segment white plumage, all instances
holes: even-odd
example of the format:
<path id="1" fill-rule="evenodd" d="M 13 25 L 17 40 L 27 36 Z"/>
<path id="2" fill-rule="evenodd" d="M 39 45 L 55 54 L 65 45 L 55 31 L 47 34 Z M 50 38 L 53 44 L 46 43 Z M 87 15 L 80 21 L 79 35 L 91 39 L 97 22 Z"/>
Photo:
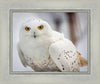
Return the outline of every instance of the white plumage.
<path id="1" fill-rule="evenodd" d="M 64 35 L 51 29 L 50 25 L 47 22 L 40 19 L 30 19 L 22 25 L 22 27 L 20 31 L 19 38 L 20 40 L 18 44 L 18 48 L 19 56 L 23 65 L 26 67 L 27 66 L 29 66 L 36 71 L 80 71 L 80 66 L 88 65 L 87 64 L 87 60 L 86 60 L 82 57 L 81 57 L 80 53 L 78 53 L 76 48 L 71 41 L 65 38 Z"/>

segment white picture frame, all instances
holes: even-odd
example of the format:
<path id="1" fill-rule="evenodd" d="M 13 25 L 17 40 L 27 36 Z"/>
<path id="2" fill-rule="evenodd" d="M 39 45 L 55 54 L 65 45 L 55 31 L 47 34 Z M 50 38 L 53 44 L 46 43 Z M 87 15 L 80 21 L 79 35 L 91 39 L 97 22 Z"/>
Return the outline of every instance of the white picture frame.
<path id="1" fill-rule="evenodd" d="M 39 74 L 90 74 L 90 70 L 91 66 L 90 59 L 91 55 L 90 57 L 90 10 L 89 9 L 85 9 L 75 10 L 75 9 L 73 10 L 69 9 L 71 10 L 67 9 L 27 9 L 29 10 L 21 9 L 23 10 L 17 9 L 18 10 L 14 9 L 10 9 L 9 13 L 10 15 L 10 19 L 9 17 L 10 22 L 9 27 L 11 32 L 10 33 L 10 60 L 9 62 L 10 66 L 9 70 L 11 74 L 21 74 L 19 73 L 24 74 L 34 74 L 38 73 Z M 45 12 L 45 14 L 50 13 L 51 16 L 53 12 L 54 15 L 54 13 L 58 14 L 56 13 L 60 13 L 60 15 L 64 13 L 76 13 L 85 14 L 87 16 L 85 21 L 89 24 L 86 25 L 86 29 L 85 31 L 87 32 L 86 39 L 89 39 L 88 41 L 86 40 L 85 46 L 83 42 L 80 46 L 82 47 L 84 46 L 82 46 L 83 44 L 86 49 L 86 57 L 88 61 L 88 65 L 86 71 L 82 71 L 75 73 L 77 72 L 35 72 L 32 70 L 28 71 L 30 70 L 24 70 L 18 69 L 20 70 L 16 69 L 19 67 L 19 69 L 21 65 L 17 62 L 19 62 L 21 60 L 17 58 L 19 57 L 18 54 L 17 48 L 18 40 L 17 38 L 19 38 L 18 35 L 19 37 L 18 31 L 19 33 L 18 28 L 20 29 L 20 23 L 18 27 L 15 26 L 17 26 L 16 24 L 21 20 L 19 19 L 18 18 L 19 17 L 21 17 L 20 14 L 23 16 L 25 16 L 22 14 L 28 15 L 28 17 L 29 19 L 29 15 L 31 16 L 30 14 L 32 14 L 32 19 L 34 17 L 34 13 L 37 14 L 41 14 L 42 12 L 42 16 Z M 16 17 L 17 17 L 18 21 L 17 23 L 16 21 Z M 81 15 L 80 17 L 85 17 Z M 25 17 L 25 21 L 27 18 L 27 17 Z M 18 64 L 17 66 L 16 61 Z M 80 23 L 82 23 L 81 21 Z M 84 50 L 83 52 L 85 52 Z"/>
<path id="2" fill-rule="evenodd" d="M 53 83 L 54 84 L 59 84 L 63 83 L 64 84 L 68 83 L 73 84 L 73 83 L 78 84 L 89 84 L 93 83 L 98 84 L 100 83 L 100 74 L 99 62 L 100 64 L 99 57 L 99 47 L 98 49 L 99 43 L 99 31 L 100 29 L 98 28 L 99 26 L 99 11 L 100 5 L 98 0 L 94 1 L 90 1 L 92 2 L 90 4 L 89 1 L 77 1 L 79 0 L 72 1 L 72 0 L 68 3 L 67 1 L 40 1 L 41 2 L 35 1 L 37 2 L 32 1 L 28 2 L 29 1 L 24 1 L 16 3 L 16 1 L 8 1 L 2 0 L 0 3 L 1 7 L 0 14 L 1 12 L 0 18 L 1 18 L 0 22 L 1 28 L 1 32 L 0 30 L 1 35 L 0 36 L 1 42 L 0 47 L 1 45 L 0 52 L 0 61 L 1 69 L 0 78 L 0 82 L 3 84 L 11 84 L 11 83 L 15 84 L 19 83 L 19 84 L 23 83 L 27 84 L 28 83 L 34 83 L 39 84 L 44 83 L 49 84 Z M 32 9 L 39 10 L 44 9 L 49 10 L 47 9 L 52 10 L 56 9 L 59 10 L 66 10 L 64 9 L 73 10 L 78 10 L 83 9 L 90 10 L 91 14 L 90 21 L 91 19 L 90 24 L 91 22 L 90 27 L 92 29 L 89 29 L 90 33 L 90 48 L 91 46 L 90 53 L 91 57 L 89 58 L 91 66 L 90 69 L 89 74 L 82 74 L 78 75 L 74 74 L 64 74 L 66 73 L 60 74 L 40 74 L 42 73 L 36 74 L 22 74 L 19 72 L 20 74 L 13 73 L 15 74 L 13 74 L 10 70 L 10 62 L 11 58 L 8 56 L 12 54 L 9 52 L 11 47 L 10 48 L 11 40 L 10 42 L 11 37 L 10 32 L 11 34 L 10 27 L 9 29 L 11 23 L 9 19 L 10 13 L 9 14 L 10 9 L 18 9 L 27 10 Z M 57 5 L 55 5 L 54 5 L 51 3 L 54 3 Z M 57 4 L 56 3 L 57 2 L 59 3 Z"/>

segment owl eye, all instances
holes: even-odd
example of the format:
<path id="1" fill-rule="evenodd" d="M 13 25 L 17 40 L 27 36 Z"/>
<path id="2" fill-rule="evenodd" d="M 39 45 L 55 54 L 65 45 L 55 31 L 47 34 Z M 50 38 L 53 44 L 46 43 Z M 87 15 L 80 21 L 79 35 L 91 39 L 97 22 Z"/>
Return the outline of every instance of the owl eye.
<path id="1" fill-rule="evenodd" d="M 37 27 L 39 28 L 37 29 L 41 30 L 45 27 L 42 25 L 41 25 Z"/>
<path id="2" fill-rule="evenodd" d="M 31 28 L 29 27 L 25 27 L 26 32 L 27 31 L 30 31 Z"/>

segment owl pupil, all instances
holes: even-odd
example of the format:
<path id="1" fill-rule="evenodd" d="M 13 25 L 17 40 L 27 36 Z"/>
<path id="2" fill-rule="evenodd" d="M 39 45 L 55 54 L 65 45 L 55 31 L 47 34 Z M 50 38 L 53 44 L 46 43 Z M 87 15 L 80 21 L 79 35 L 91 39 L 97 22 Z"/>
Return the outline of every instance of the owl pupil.
<path id="1" fill-rule="evenodd" d="M 25 27 L 26 32 L 27 31 L 30 31 L 31 28 L 29 27 Z"/>
<path id="2" fill-rule="evenodd" d="M 41 25 L 37 27 L 39 28 L 37 29 L 42 30 L 43 29 L 43 25 Z"/>

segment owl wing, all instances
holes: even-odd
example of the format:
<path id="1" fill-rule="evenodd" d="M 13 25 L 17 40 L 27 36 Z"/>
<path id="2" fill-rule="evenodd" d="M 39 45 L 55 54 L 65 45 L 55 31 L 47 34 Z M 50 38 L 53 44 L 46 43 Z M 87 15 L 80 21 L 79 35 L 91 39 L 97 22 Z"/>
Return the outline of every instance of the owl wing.
<path id="1" fill-rule="evenodd" d="M 27 63 L 23 53 L 18 43 L 17 48 L 19 56 L 20 59 L 24 67 L 28 66 L 27 65 Z"/>
<path id="2" fill-rule="evenodd" d="M 61 40 L 54 43 L 50 45 L 49 50 L 50 55 L 53 60 L 58 68 L 62 71 L 80 71 L 79 63 L 80 63 L 79 57 L 77 56 L 77 52 L 75 47 L 71 41 L 64 39 L 66 40 Z"/>

